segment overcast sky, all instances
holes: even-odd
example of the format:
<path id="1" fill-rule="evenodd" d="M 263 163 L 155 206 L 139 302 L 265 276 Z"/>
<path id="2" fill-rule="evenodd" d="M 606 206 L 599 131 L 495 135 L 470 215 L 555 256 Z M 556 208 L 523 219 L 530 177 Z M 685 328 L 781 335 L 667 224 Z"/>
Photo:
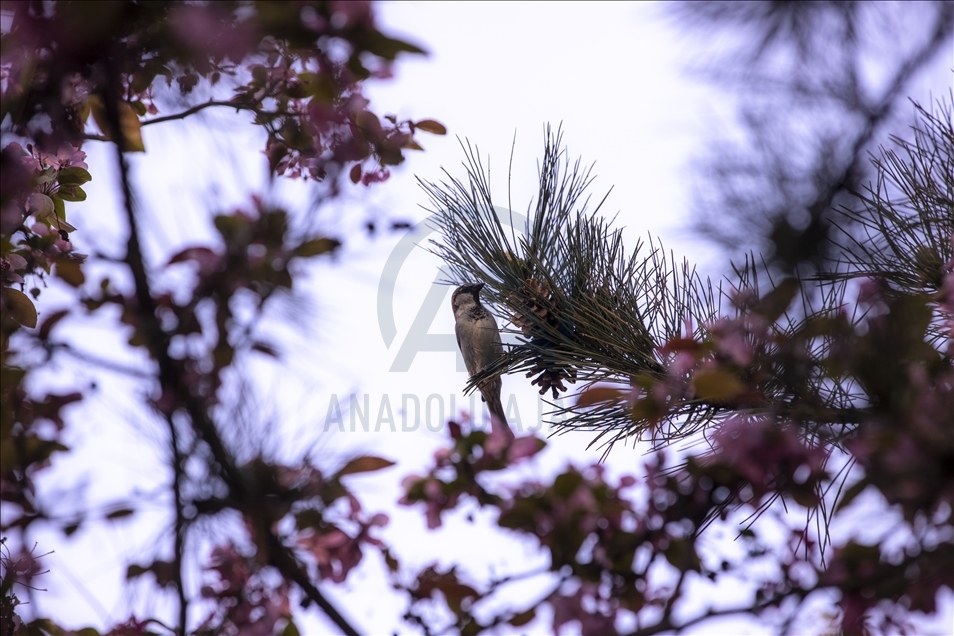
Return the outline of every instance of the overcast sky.
<path id="1" fill-rule="evenodd" d="M 536 187 L 536 165 L 542 154 L 544 125 L 561 125 L 570 156 L 595 164 L 594 200 L 613 188 L 603 212 L 616 218 L 632 247 L 649 233 L 704 267 L 716 256 L 686 231 L 695 183 L 691 165 L 717 131 L 731 123 L 732 100 L 682 72 L 692 61 L 691 38 L 674 28 L 660 5 L 645 3 L 386 3 L 377 7 L 383 29 L 418 44 L 432 53 L 426 58 L 406 58 L 397 63 L 395 80 L 369 87 L 373 111 L 412 119 L 435 118 L 449 127 L 448 137 L 418 135 L 425 152 L 411 154 L 386 183 L 351 194 L 322 217 L 334 228 L 350 233 L 336 262 L 313 267 L 300 291 L 307 307 L 290 323 L 273 322 L 288 359 L 281 365 L 251 365 L 257 392 L 250 395 L 273 422 L 271 445 L 291 458 L 313 443 L 328 463 L 357 452 L 379 454 L 400 462 L 395 469 L 356 482 L 369 510 L 387 509 L 393 521 L 383 534 L 413 564 L 465 562 L 481 578 L 490 566 L 506 572 L 526 568 L 541 559 L 525 546 L 457 519 L 439 534 L 426 532 L 421 514 L 394 509 L 401 477 L 423 467 L 445 434 L 431 430 L 469 401 L 461 395 L 466 379 L 453 352 L 419 353 L 406 371 L 392 371 L 397 353 L 426 299 L 441 262 L 420 248 L 387 265 L 401 236 L 387 232 L 369 236 L 358 230 L 363 219 L 424 220 L 427 201 L 413 179 L 440 180 L 442 167 L 461 177 L 463 156 L 456 135 L 471 141 L 491 163 L 491 180 L 498 205 L 507 205 L 508 165 L 513 147 L 511 200 L 516 211 L 525 212 Z M 228 208 L 246 202 L 248 192 L 266 188 L 264 160 L 256 131 L 231 133 L 227 143 L 196 123 L 144 128 L 147 154 L 133 159 L 145 206 L 157 225 L 149 244 L 157 254 L 194 241 L 208 231 L 204 210 Z M 49 592 L 34 596 L 39 609 L 51 611 L 66 624 L 105 624 L 154 605 L 155 599 L 124 596 L 116 585 L 128 561 L 146 562 L 158 543 L 166 540 L 160 512 L 145 513 L 140 522 L 98 527 L 66 543 L 56 532 L 43 537 L 57 551 L 47 559 Z M 84 409 L 86 426 L 70 440 L 79 448 L 100 453 L 95 466 L 79 456 L 50 472 L 50 486 L 87 475 L 92 483 L 87 504 L 129 495 L 131 487 L 152 488 L 162 460 L 147 449 L 159 436 L 137 411 L 137 384 L 111 377 Z M 90 147 L 91 194 L 83 213 L 71 215 L 82 251 L 113 251 L 125 229 L 116 220 L 116 184 L 105 148 Z M 384 601 L 390 592 L 375 560 L 341 588 L 324 587 L 363 632 L 388 632 L 396 627 L 401 605 Z M 570 462 L 580 465 L 599 460 L 601 449 L 587 449 L 591 436 L 579 433 L 556 437 L 534 471 L 524 469 L 522 475 L 544 477 Z M 524 427 L 538 426 L 541 403 L 528 378 L 504 378 L 504 404 L 513 396 L 516 418 Z M 616 448 L 606 461 L 612 475 L 637 471 L 644 447 Z M 428 331 L 432 334 L 453 334 L 449 289 Z M 414 430 L 403 431 L 403 404 L 428 405 L 433 409 Z M 308 190 L 288 183 L 270 195 L 294 208 L 307 200 Z M 350 432 L 352 393 L 360 407 L 368 404 L 371 432 Z M 757 624 L 735 621 L 710 627 L 713 632 L 760 633 Z M 396 334 L 390 342 L 381 329 L 380 306 L 391 308 Z M 345 434 L 325 421 L 341 405 Z M 382 275 L 394 279 L 394 297 L 380 297 Z M 109 342 L 110 335 L 89 329 L 89 342 Z M 940 625 L 952 621 L 949 598 Z M 229 155 L 229 143 L 240 148 L 240 161 Z M 131 414 L 123 423 L 102 414 Z M 716 602 L 729 603 L 734 593 L 728 590 Z M 81 369 L 59 369 L 79 380 Z"/>

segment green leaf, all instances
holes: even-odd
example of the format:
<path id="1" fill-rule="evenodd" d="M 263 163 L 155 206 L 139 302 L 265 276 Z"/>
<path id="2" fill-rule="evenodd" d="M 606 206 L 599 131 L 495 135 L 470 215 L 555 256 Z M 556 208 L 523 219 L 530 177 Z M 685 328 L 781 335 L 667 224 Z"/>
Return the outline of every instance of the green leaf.
<path id="1" fill-rule="evenodd" d="M 664 555 L 671 565 L 682 571 L 699 571 L 700 563 L 698 556 L 695 551 L 694 545 L 688 540 L 684 539 L 673 539 L 664 551 Z"/>
<path id="2" fill-rule="evenodd" d="M 391 553 L 389 549 L 385 547 L 381 549 L 382 554 L 385 560 L 386 566 L 388 567 L 389 571 L 393 573 L 399 571 L 399 563 L 395 557 Z"/>
<path id="3" fill-rule="evenodd" d="M 46 221 L 51 227 L 68 232 L 73 232 L 77 229 L 66 221 L 66 214 L 65 205 L 59 193 L 52 196 L 52 200 L 54 205 L 54 215 L 51 215 Z M 85 191 L 82 196 L 85 198 Z"/>
<path id="4" fill-rule="evenodd" d="M 442 124 L 434 120 L 427 119 L 414 123 L 414 128 L 437 135 L 447 135 L 447 128 Z"/>
<path id="5" fill-rule="evenodd" d="M 55 212 L 55 203 L 53 199 L 45 194 L 34 192 L 29 197 L 27 201 L 27 212 L 34 215 L 37 220 L 44 221 L 48 219 Z"/>
<path id="6" fill-rule="evenodd" d="M 61 221 L 66 221 L 66 216 L 65 205 L 63 199 L 58 196 L 59 195 L 54 195 L 51 199 L 53 203 L 54 207 L 54 213 L 57 219 Z"/>
<path id="7" fill-rule="evenodd" d="M 818 494 L 814 488 L 808 487 L 805 485 L 800 485 L 789 488 L 789 493 L 798 504 L 806 508 L 813 508 L 817 506 L 819 502 Z"/>
<path id="8" fill-rule="evenodd" d="M 85 275 L 78 261 L 66 259 L 61 259 L 56 262 L 55 275 L 68 284 L 74 287 L 80 287 L 85 281 Z"/>
<path id="9" fill-rule="evenodd" d="M 29 636 L 48 634 L 52 636 L 61 636 L 66 633 L 62 628 L 55 624 L 52 620 L 45 618 L 41 618 L 33 621 L 26 625 L 26 629 L 20 631 Z"/>
<path id="10" fill-rule="evenodd" d="M 144 144 L 141 136 L 141 123 L 139 118 L 131 106 L 125 102 L 119 103 L 120 124 L 120 128 L 125 144 L 123 150 L 127 152 L 145 152 Z"/>
<path id="11" fill-rule="evenodd" d="M 535 608 L 531 607 L 531 608 L 512 617 L 508 622 L 515 627 L 525 625 L 535 618 Z"/>
<path id="12" fill-rule="evenodd" d="M 110 520 L 114 520 L 119 519 L 133 515 L 136 512 L 130 508 L 123 508 L 116 510 L 109 513 L 105 516 L 105 519 Z"/>
<path id="13" fill-rule="evenodd" d="M 296 257 L 312 257 L 333 251 L 341 245 L 341 242 L 335 239 L 327 238 L 323 237 L 307 241 L 296 247 L 291 254 Z"/>
<path id="14" fill-rule="evenodd" d="M 356 473 L 377 471 L 394 465 L 394 462 L 379 457 L 371 456 L 362 456 L 351 460 L 339 471 L 336 476 L 342 476 Z"/>
<path id="15" fill-rule="evenodd" d="M 310 72 L 303 72 L 298 75 L 299 80 L 303 82 L 303 89 L 306 95 L 323 102 L 330 103 L 334 101 L 340 92 L 340 89 L 331 75 L 326 73 L 320 75 Z"/>
<path id="16" fill-rule="evenodd" d="M 37 323 L 37 312 L 35 306 L 28 296 L 18 290 L 11 288 L 3 288 L 2 297 L 4 307 L 15 321 L 26 327 L 35 328 Z"/>
<path id="17" fill-rule="evenodd" d="M 385 59 L 391 60 L 395 59 L 398 53 L 405 52 L 419 54 L 427 54 L 424 50 L 414 45 L 404 41 L 390 38 L 377 31 L 369 32 L 364 42 L 367 51 Z"/>
<path id="18" fill-rule="evenodd" d="M 704 400 L 719 401 L 729 400 L 739 395 L 745 390 L 745 386 L 732 372 L 722 369 L 706 370 L 698 371 L 693 377 L 696 395 Z"/>
<path id="19" fill-rule="evenodd" d="M 377 115 L 371 111 L 363 110 L 358 112 L 354 120 L 366 138 L 377 138 L 383 134 L 383 128 Z"/>
<path id="20" fill-rule="evenodd" d="M 82 525 L 80 521 L 75 521 L 65 525 L 61 528 L 64 534 L 68 537 L 75 533 Z"/>
<path id="21" fill-rule="evenodd" d="M 119 102 L 119 129 L 124 142 L 123 150 L 127 152 L 144 152 L 145 150 L 141 135 L 141 123 L 132 106 L 126 102 Z M 114 142 L 112 131 L 106 114 L 106 110 L 101 98 L 97 94 L 87 98 L 87 103 L 97 125 L 106 137 Z"/>
<path id="22" fill-rule="evenodd" d="M 300 632 L 293 620 L 289 619 L 287 624 L 281 633 L 281 636 L 300 636 Z"/>
<path id="23" fill-rule="evenodd" d="M 35 182 L 38 185 L 49 183 L 54 181 L 57 173 L 56 169 L 52 167 L 49 167 L 45 169 L 36 177 Z"/>
<path id="24" fill-rule="evenodd" d="M 56 196 L 64 201 L 75 202 L 84 201 L 87 199 L 87 195 L 83 189 L 78 185 L 68 185 L 64 186 L 62 184 Z"/>
<path id="25" fill-rule="evenodd" d="M 260 341 L 256 341 L 251 345 L 251 349 L 259 352 L 274 358 L 280 357 L 279 356 L 278 350 L 273 346 L 267 343 Z"/>
<path id="26" fill-rule="evenodd" d="M 67 222 L 61 219 L 57 219 L 56 224 L 57 229 L 64 231 L 68 233 L 75 232 L 76 228 Z"/>
<path id="27" fill-rule="evenodd" d="M 145 92 L 152 83 L 156 75 L 155 71 L 147 65 L 134 75 L 130 84 L 131 93 L 138 94 Z"/>
<path id="28" fill-rule="evenodd" d="M 216 216 L 213 222 L 216 228 L 227 242 L 234 240 L 248 225 L 245 220 L 234 215 L 221 214 Z"/>
<path id="29" fill-rule="evenodd" d="M 763 316 L 771 322 L 776 321 L 788 307 L 799 288 L 799 284 L 797 280 L 793 278 L 788 278 L 780 282 L 778 286 L 759 300 L 754 310 Z"/>
<path id="30" fill-rule="evenodd" d="M 840 511 L 852 503 L 852 501 L 866 489 L 869 484 L 867 479 L 862 479 L 857 482 L 847 489 L 839 500 L 835 509 L 836 513 Z"/>
<path id="31" fill-rule="evenodd" d="M 127 567 L 126 580 L 141 576 L 149 572 L 153 573 L 158 584 L 164 587 L 174 583 L 176 571 L 174 563 L 167 561 L 157 560 L 147 566 L 135 564 L 131 564 Z"/>
<path id="32" fill-rule="evenodd" d="M 99 95 L 92 95 L 86 100 L 86 104 L 95 122 L 103 134 L 110 139 L 109 127 L 102 101 Z"/>
<path id="33" fill-rule="evenodd" d="M 566 499 L 576 491 L 583 481 L 582 477 L 575 469 L 571 468 L 567 471 L 559 475 L 553 480 L 552 492 L 562 499 Z"/>
<path id="34" fill-rule="evenodd" d="M 81 167 L 72 166 L 64 168 L 59 171 L 57 180 L 60 185 L 81 185 L 92 180 L 90 173 Z"/>
<path id="35" fill-rule="evenodd" d="M 357 81 L 362 81 L 367 79 L 371 73 L 364 65 L 358 55 L 352 55 L 348 60 L 346 64 L 347 69 L 351 72 Z"/>

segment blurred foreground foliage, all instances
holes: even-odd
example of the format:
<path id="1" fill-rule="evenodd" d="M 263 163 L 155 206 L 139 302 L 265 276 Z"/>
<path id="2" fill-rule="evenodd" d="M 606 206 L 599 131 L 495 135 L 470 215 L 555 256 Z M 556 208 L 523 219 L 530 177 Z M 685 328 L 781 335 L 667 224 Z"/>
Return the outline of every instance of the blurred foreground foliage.
<path id="1" fill-rule="evenodd" d="M 683 631 L 733 613 L 758 617 L 778 631 L 886 632 L 909 629 L 917 613 L 935 613 L 939 591 L 954 588 L 954 426 L 954 141 L 950 98 L 918 110 L 915 126 L 873 154 L 912 76 L 950 42 L 954 8 L 943 2 L 918 5 L 921 36 L 899 53 L 876 91 L 858 73 L 882 35 L 859 28 L 880 11 L 904 11 L 893 5 L 846 3 L 699 3 L 675 7 L 688 27 L 749 29 L 748 47 L 719 69 L 745 68 L 744 84 L 757 88 L 786 76 L 795 115 L 812 105 L 853 124 L 819 128 L 796 153 L 767 117 L 748 116 L 755 139 L 779 141 L 720 157 L 709 174 L 724 185 L 713 204 L 745 254 L 720 286 L 673 258 L 654 240 L 627 252 L 621 233 L 586 207 L 590 173 L 567 161 L 559 133 L 546 137 L 537 204 L 522 238 L 503 232 L 478 155 L 468 148 L 467 179 L 423 184 L 439 210 L 442 238 L 436 247 L 459 281 L 480 279 L 520 340 L 491 372 L 523 372 L 554 397 L 578 383 L 574 404 L 557 414 L 565 429 L 596 432 L 595 444 L 647 440 L 652 448 L 639 475 L 610 478 L 600 466 L 562 468 L 551 480 L 525 476 L 547 444 L 531 435 L 508 442 L 456 420 L 424 473 L 403 478 L 401 505 L 420 512 L 430 530 L 477 506 L 491 511 L 492 524 L 536 549 L 544 565 L 485 576 L 470 564 L 408 565 L 380 535 L 388 515 L 367 511 L 349 486 L 351 475 L 385 472 L 394 462 L 365 454 L 329 467 L 327 457 L 284 461 L 244 445 L 231 432 L 242 406 L 226 387 L 247 354 L 280 357 L 276 346 L 255 329 L 264 312 L 294 287 L 298 263 L 332 254 L 346 238 L 296 232 L 289 212 L 255 199 L 242 209 L 214 216 L 214 242 L 182 249 L 157 265 L 146 262 L 140 242 L 145 228 L 124 153 L 145 151 L 141 127 L 186 118 L 210 108 L 232 109 L 266 132 L 265 155 L 272 173 L 321 181 L 329 199 L 347 182 L 380 182 L 416 143 L 415 132 L 445 133 L 436 120 L 406 121 L 374 115 L 359 89 L 368 77 L 386 78 L 397 55 L 421 50 L 378 31 L 369 2 L 116 3 L 5 3 L 2 62 L 2 304 L 0 634 L 298 634 L 302 614 L 314 605 L 337 633 L 362 631 L 321 589 L 344 582 L 373 553 L 406 610 L 401 627 L 427 633 L 539 630 L 644 634 Z M 127 564 L 127 579 L 173 601 L 174 611 L 78 630 L 68 617 L 21 618 L 23 599 L 41 589 L 45 549 L 26 540 L 35 527 L 59 527 L 66 538 L 97 521 L 129 519 L 141 513 L 135 499 L 66 519 L 36 476 L 73 450 L 64 443 L 72 409 L 90 390 L 40 391 L 30 377 L 63 355 L 141 380 L 169 471 L 157 478 L 169 509 L 168 555 Z M 124 256 L 110 262 L 125 283 L 94 277 L 91 264 L 109 260 L 74 252 L 65 211 L 92 178 L 82 144 L 95 141 L 113 146 L 128 238 Z M 82 312 L 107 314 L 147 362 L 136 369 L 76 350 L 61 335 Z M 36 311 L 44 283 L 75 289 L 75 307 L 48 314 Z M 878 515 L 880 536 L 855 532 L 838 539 L 828 532 L 848 516 Z M 175 288 L 162 287 L 164 272 L 182 273 Z M 212 532 L 213 522 L 230 525 L 227 541 Z M 760 177 L 771 188 L 755 188 L 743 175 Z M 729 585 L 737 602 L 720 601 Z"/>

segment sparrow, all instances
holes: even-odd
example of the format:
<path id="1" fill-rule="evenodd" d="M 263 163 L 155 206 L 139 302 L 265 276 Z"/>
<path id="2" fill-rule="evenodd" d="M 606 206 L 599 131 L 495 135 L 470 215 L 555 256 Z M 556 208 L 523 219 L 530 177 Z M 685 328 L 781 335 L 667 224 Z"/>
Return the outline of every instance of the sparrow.
<path id="1" fill-rule="evenodd" d="M 502 345 L 495 317 L 480 303 L 479 294 L 485 283 L 480 282 L 462 285 L 455 290 L 451 299 L 455 320 L 455 329 L 458 345 L 461 351 L 469 375 L 473 377 L 489 366 L 502 355 Z M 493 432 L 508 439 L 514 439 L 514 435 L 507 422 L 501 402 L 502 381 L 499 374 L 483 381 L 478 387 L 482 397 L 490 412 Z"/>

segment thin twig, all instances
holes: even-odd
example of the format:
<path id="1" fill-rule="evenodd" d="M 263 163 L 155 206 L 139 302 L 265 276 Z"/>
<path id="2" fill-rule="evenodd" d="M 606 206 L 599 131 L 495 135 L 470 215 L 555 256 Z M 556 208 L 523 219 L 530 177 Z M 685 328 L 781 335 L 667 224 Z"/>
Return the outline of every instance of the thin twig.
<path id="1" fill-rule="evenodd" d="M 139 315 L 151 354 L 158 364 L 160 386 L 178 398 L 201 439 L 208 445 L 234 500 L 248 506 L 256 506 L 256 500 L 242 476 L 230 452 L 222 441 L 206 407 L 184 383 L 185 374 L 180 365 L 169 353 L 170 339 L 159 323 L 139 241 L 139 229 L 124 151 L 125 140 L 121 133 L 118 105 L 120 101 L 118 74 L 113 73 L 105 105 L 107 119 L 116 140 L 116 159 L 119 171 L 125 214 L 130 229 L 125 262 L 132 272 Z M 307 597 L 318 605 L 343 633 L 353 636 L 359 634 L 342 615 L 324 596 L 310 580 L 298 561 L 288 550 L 263 519 L 262 527 L 256 528 L 267 541 L 269 563 L 281 572 L 283 576 L 299 585 Z M 211 102 L 189 110 L 193 112 L 217 104 Z M 186 111 L 170 118 L 182 118 L 190 112 Z"/>

